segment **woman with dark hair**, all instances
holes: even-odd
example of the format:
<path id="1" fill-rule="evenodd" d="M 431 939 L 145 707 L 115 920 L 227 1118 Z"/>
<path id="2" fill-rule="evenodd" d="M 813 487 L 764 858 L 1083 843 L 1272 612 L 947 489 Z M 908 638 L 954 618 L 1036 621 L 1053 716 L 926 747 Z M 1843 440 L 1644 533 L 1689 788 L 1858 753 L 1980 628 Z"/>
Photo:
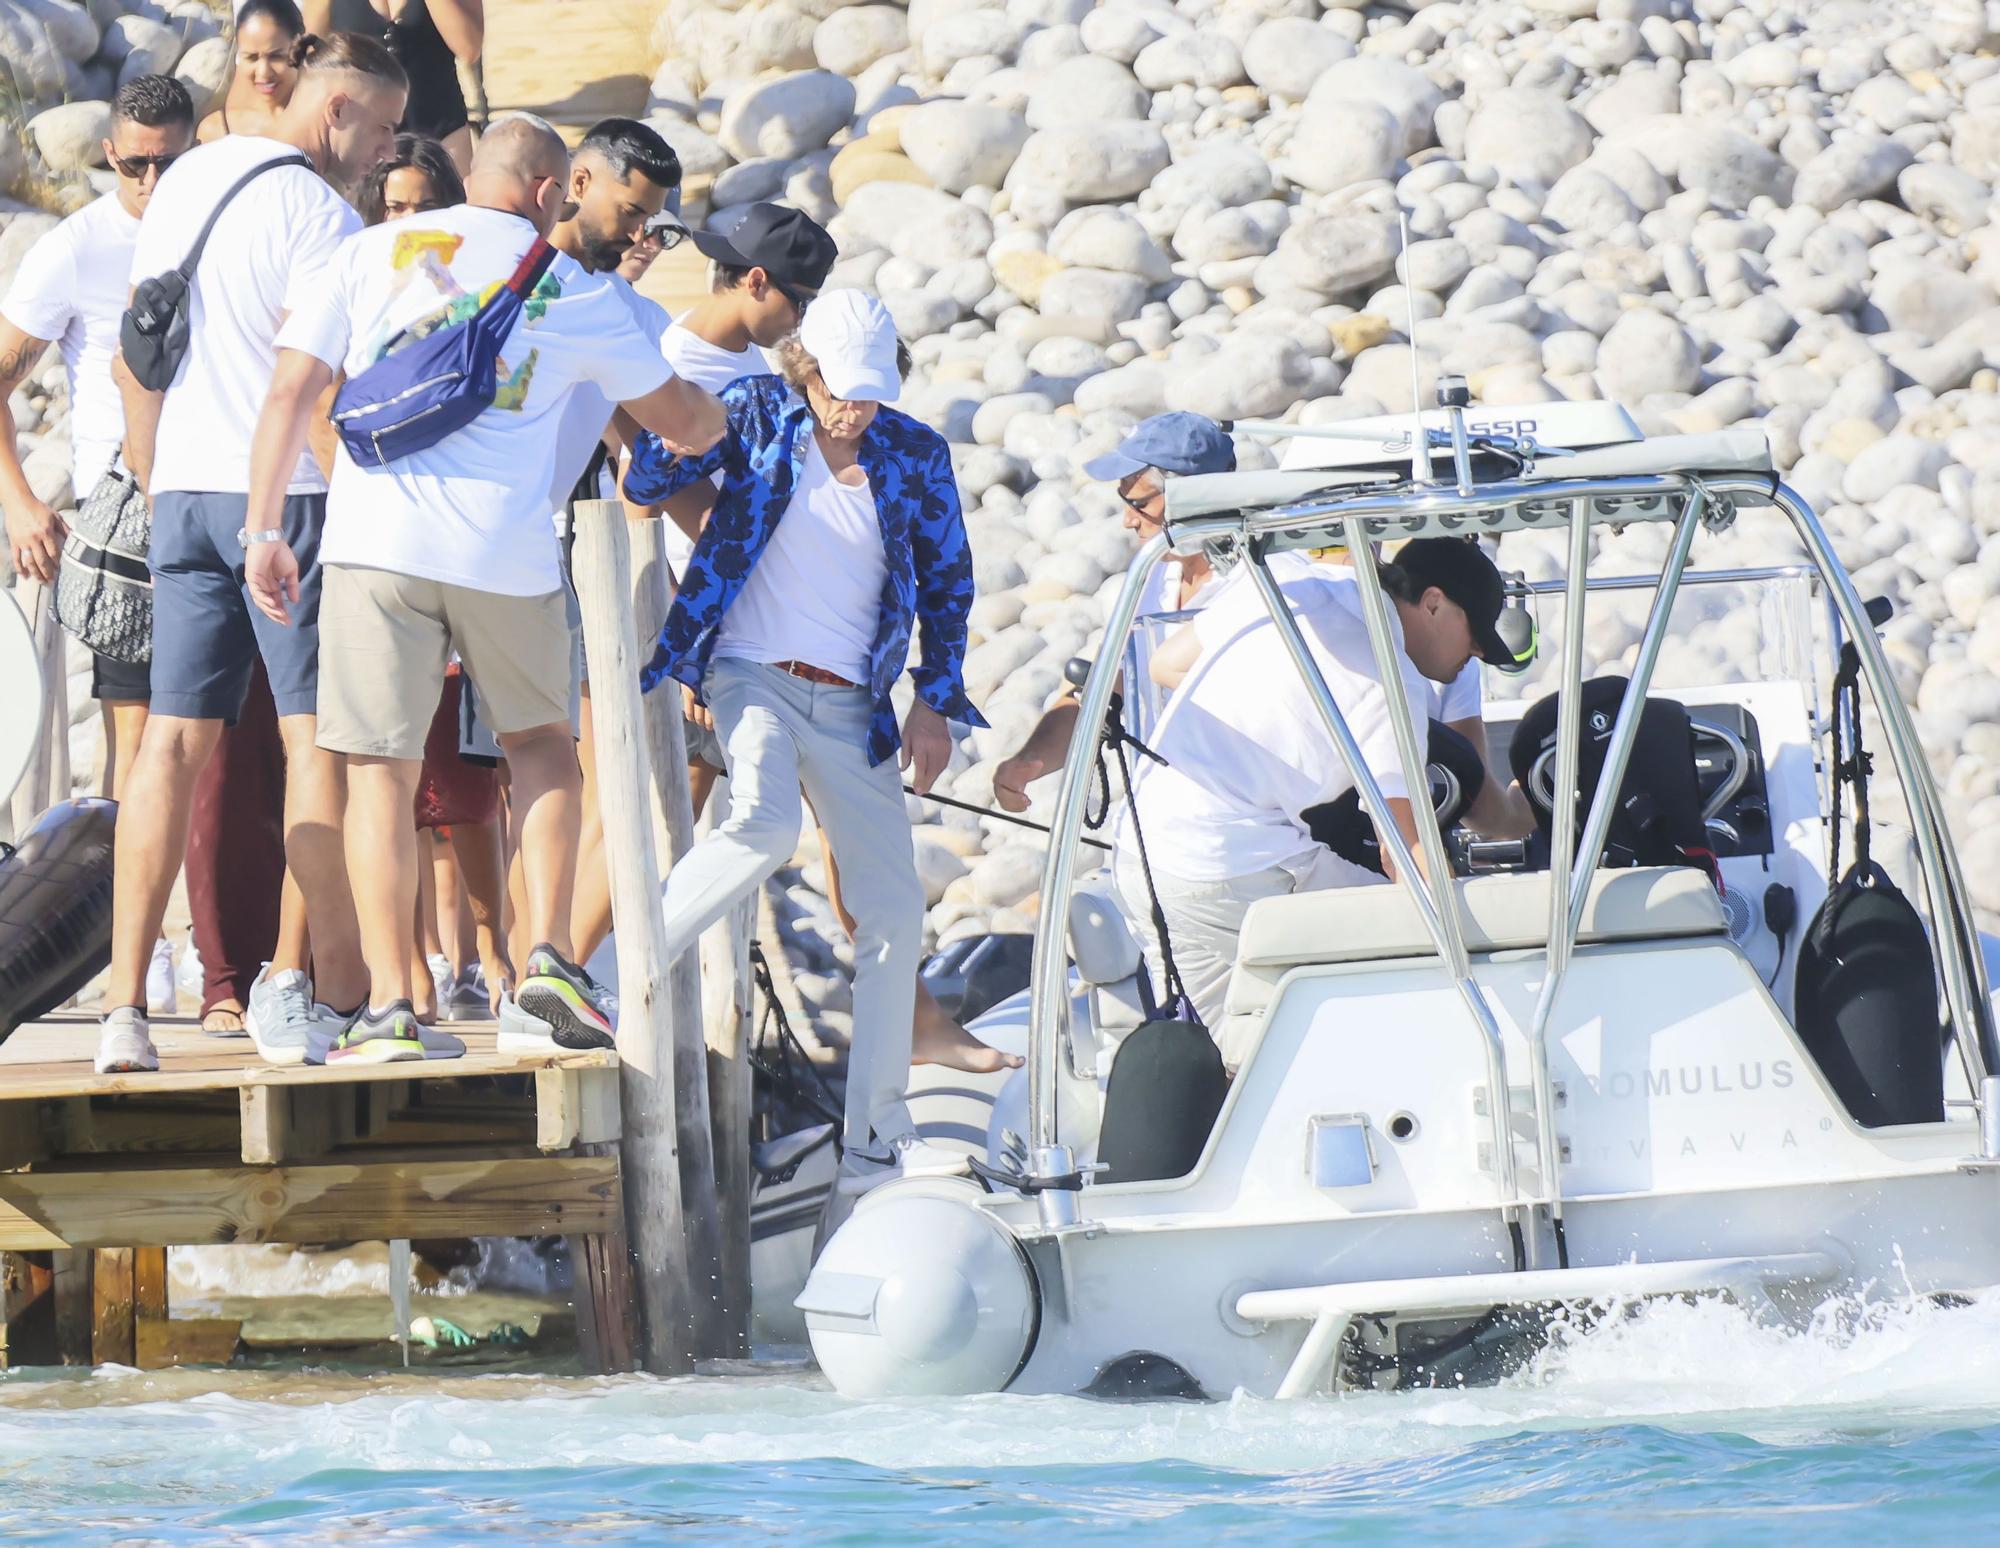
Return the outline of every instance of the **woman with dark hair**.
<path id="1" fill-rule="evenodd" d="M 196 136 L 203 144 L 230 133 L 268 134 L 296 85 L 299 70 L 290 57 L 293 46 L 307 29 L 295 0 L 245 0 L 238 9 L 234 30 L 235 54 L 230 85 L 220 108 L 204 117 Z"/>
<path id="2" fill-rule="evenodd" d="M 463 204 L 466 192 L 459 174 L 441 143 L 425 134 L 398 133 L 390 159 L 376 167 L 364 181 L 356 205 L 364 223 L 371 226 L 412 214 Z"/>
<path id="3" fill-rule="evenodd" d="M 457 65 L 473 66 L 483 49 L 483 0 L 305 0 L 304 15 L 313 32 L 343 31 L 364 34 L 384 42 L 410 78 L 410 96 L 400 129 L 438 140 L 462 175 L 470 166 L 473 138 Z"/>

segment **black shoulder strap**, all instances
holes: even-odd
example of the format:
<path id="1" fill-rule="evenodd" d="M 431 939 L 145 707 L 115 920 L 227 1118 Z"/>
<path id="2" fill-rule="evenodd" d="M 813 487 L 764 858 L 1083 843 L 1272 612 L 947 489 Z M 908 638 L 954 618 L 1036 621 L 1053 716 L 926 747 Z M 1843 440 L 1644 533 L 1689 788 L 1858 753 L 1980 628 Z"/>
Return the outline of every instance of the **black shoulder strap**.
<path id="1" fill-rule="evenodd" d="M 240 177 L 225 193 L 209 215 L 188 254 L 178 269 L 184 280 L 191 281 L 205 246 L 222 212 L 249 183 L 265 173 L 278 167 L 295 166 L 316 170 L 310 160 L 302 154 L 277 158 L 261 163 Z"/>

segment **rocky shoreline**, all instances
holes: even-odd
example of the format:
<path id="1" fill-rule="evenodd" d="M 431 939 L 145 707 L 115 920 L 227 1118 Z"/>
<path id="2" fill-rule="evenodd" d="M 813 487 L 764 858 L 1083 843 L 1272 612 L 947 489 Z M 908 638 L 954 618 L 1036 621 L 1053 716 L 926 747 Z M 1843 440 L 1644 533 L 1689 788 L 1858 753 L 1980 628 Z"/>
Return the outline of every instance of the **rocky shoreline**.
<path id="1" fill-rule="evenodd" d="M 2000 387 L 2000 225 L 2000 7 L 1969 0 L 1413 0 L 1392 7 L 1316 0 L 914 0 L 907 6 L 812 0 L 668 0 L 649 40 L 658 67 L 646 113 L 708 187 L 712 220 L 759 199 L 789 199 L 830 224 L 844 252 L 834 281 L 876 288 L 911 342 L 918 367 L 903 404 L 952 438 L 980 585 L 967 678 L 992 727 L 964 737 L 942 789 L 969 802 L 989 799 L 992 763 L 1016 747 L 1072 655 L 1089 652 L 1130 549 L 1111 496 L 1077 471 L 1140 416 L 1167 408 L 1324 421 L 1410 407 L 1409 311 L 1418 315 L 1418 376 L 1460 371 L 1489 404 L 1613 397 L 1654 433 L 1760 427 L 1790 481 L 1818 507 L 1863 590 L 1895 600 L 1890 648 L 1941 777 L 1976 902 L 2000 913 Z M 205 5 L 0 0 L 0 46 L 12 63 L 36 27 L 28 77 L 55 95 L 103 95 L 149 42 L 179 26 L 175 69 L 206 83 L 219 56 Z M 1024 830 L 912 803 L 935 933 L 1030 927 L 1041 851 Z M 843 952 L 805 845 L 784 910 L 809 1000 L 838 1013 Z M 23 397 L 39 489 L 65 464 L 60 367 L 47 366 Z M 1748 610 L 1718 618 L 1666 665 L 1684 675 L 1742 660 L 1759 635 Z M 1769 524 L 1748 521 L 1702 550 L 1703 564 L 1759 562 L 1791 551 Z M 91 105 L 36 100 L 27 139 L 53 163 Z M 0 284 L 45 217 L 9 204 L 0 219 Z M 1591 622 L 1592 653 L 1609 666 L 1637 637 L 1621 611 Z M 1658 558 L 1660 534 L 1631 531 L 1599 563 L 1637 569 Z M 1519 536 L 1504 557 L 1537 576 L 1555 572 L 1546 542 Z M 1412 246 L 1398 256 L 1397 210 L 1407 211 Z"/>

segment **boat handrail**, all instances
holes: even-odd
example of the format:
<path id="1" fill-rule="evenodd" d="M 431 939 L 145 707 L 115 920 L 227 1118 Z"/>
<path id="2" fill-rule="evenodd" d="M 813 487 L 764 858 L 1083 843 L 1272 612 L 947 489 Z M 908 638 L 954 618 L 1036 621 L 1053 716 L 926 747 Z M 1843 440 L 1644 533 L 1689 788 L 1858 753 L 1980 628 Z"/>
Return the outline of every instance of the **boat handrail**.
<path id="1" fill-rule="evenodd" d="M 1612 589 L 1658 586 L 1629 686 L 1618 711 L 1598 788 L 1551 911 L 1550 964 L 1528 1042 L 1537 1066 L 1531 1088 L 1546 1203 L 1559 1214 L 1562 1186 L 1544 1039 L 1577 929 L 1591 869 L 1605 842 L 1671 612 L 1698 527 L 1725 527 L 1737 498 L 1773 503 L 1791 522 L 1827 592 L 1832 615 L 1856 644 L 1912 814 L 1920 866 L 1940 948 L 1941 972 L 1955 1042 L 1982 1114 L 1982 1149 L 2000 1160 L 2000 1062 L 1986 977 L 1962 872 L 1946 845 L 1941 804 L 1911 720 L 1865 608 L 1817 518 L 1795 492 L 1771 476 L 1728 473 L 1710 480 L 1694 474 L 1495 484 L 1464 494 L 1438 485 L 1368 493 L 1281 510 L 1203 516 L 1175 523 L 1146 541 L 1132 560 L 1105 624 L 1103 650 L 1085 682 L 1053 821 L 1033 954 L 1030 1089 L 1031 1158 L 1042 1222 L 1051 1228 L 1077 1223 L 1080 1185 L 1073 1154 L 1056 1131 L 1056 1054 L 1067 1031 L 1069 1004 L 1061 922 L 1072 890 L 1092 754 L 1147 577 L 1170 549 L 1212 539 L 1232 545 L 1248 565 L 1274 624 L 1372 811 L 1387 808 L 1264 560 L 1287 548 L 1326 546 L 1333 530 L 1354 556 L 1377 666 L 1399 709 L 1394 719 L 1408 789 L 1425 789 L 1392 652 L 1384 652 L 1387 607 L 1375 578 L 1370 543 L 1434 530 L 1463 533 L 1568 524 L 1575 551 L 1587 553 L 1587 526 L 1605 521 L 1667 519 L 1670 501 L 1676 530 L 1670 561 L 1657 579 L 1616 577 Z M 1514 1174 L 1504 1061 L 1497 1025 L 1464 964 L 1464 950 L 1399 832 L 1385 822 L 1379 836 L 1438 948 L 1439 957 L 1488 1039 L 1503 1213 L 1517 1232 L 1522 1200 Z M 1421 800 L 1412 808 L 1428 855 L 1435 814 Z M 1795 567 L 1717 573 L 1749 581 L 1802 573 Z M 1514 500 L 1494 522 L 1448 522 Z M 1559 738 L 1580 736 L 1576 715 L 1559 716 Z M 1547 508 L 1561 501 L 1562 511 L 1515 521 L 1526 505 Z M 1590 587 L 1562 582 L 1573 602 Z M 1633 498 L 1650 502 L 1644 512 L 1630 512 Z"/>

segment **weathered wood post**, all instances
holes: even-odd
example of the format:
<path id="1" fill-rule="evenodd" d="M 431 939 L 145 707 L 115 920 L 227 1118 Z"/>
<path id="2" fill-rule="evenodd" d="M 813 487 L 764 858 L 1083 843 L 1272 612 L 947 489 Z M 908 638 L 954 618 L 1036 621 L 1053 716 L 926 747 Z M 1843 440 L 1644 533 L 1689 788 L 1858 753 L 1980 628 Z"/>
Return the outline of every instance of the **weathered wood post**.
<path id="1" fill-rule="evenodd" d="M 621 1186 L 642 1319 L 641 1359 L 646 1368 L 662 1375 L 688 1371 L 698 1354 L 706 1316 L 688 1252 L 688 1214 L 714 1210 L 714 1196 L 684 1193 L 683 1119 L 660 891 L 660 871 L 653 830 L 644 712 L 629 614 L 634 569 L 626 519 L 618 502 L 590 501 L 575 506 L 576 533 L 572 566 L 582 612 L 591 677 L 599 794 L 618 948 L 620 1012 L 617 1042 L 621 1071 Z"/>
<path id="2" fill-rule="evenodd" d="M 702 964 L 696 952 L 687 952 L 668 965 L 684 1158 L 695 1153 L 712 1158 L 704 1187 L 713 1189 L 716 1211 L 689 1216 L 691 1264 L 714 1266 L 709 1282 L 696 1281 L 697 1294 L 707 1290 L 710 1322 L 701 1344 L 704 1355 L 747 1355 L 749 1310 L 748 1097 L 747 1065 L 717 1056 L 712 1022 L 704 1015 Z M 656 847 L 668 872 L 695 841 L 680 693 L 666 685 L 644 697 L 645 745 L 652 765 L 651 812 Z M 672 598 L 663 521 L 637 518 L 627 526 L 633 561 L 632 630 L 638 662 L 649 659 Z M 688 1030 L 708 1026 L 708 1047 Z M 693 1195 L 692 1169 L 684 1165 L 687 1191 Z M 708 1133 L 696 1133 L 706 1119 Z"/>
<path id="3" fill-rule="evenodd" d="M 723 1221 L 722 1256 L 724 1278 L 734 1291 L 731 1303 L 738 1311 L 731 1324 L 736 1334 L 735 1354 L 749 1354 L 750 1280 L 750 1199 L 753 1179 L 750 1152 L 752 1094 L 748 1052 L 752 993 L 749 954 L 758 899 L 755 893 L 705 932 L 698 947 L 703 983 L 702 1012 L 707 1044 L 713 1141 L 716 1148 L 719 1205 Z"/>
<path id="4" fill-rule="evenodd" d="M 65 635 L 55 615 L 53 588 L 23 577 L 14 593 L 33 635 L 44 691 L 42 712 L 31 762 L 11 796 L 10 815 L 12 835 L 18 838 L 42 811 L 69 796 L 71 779 Z"/>

